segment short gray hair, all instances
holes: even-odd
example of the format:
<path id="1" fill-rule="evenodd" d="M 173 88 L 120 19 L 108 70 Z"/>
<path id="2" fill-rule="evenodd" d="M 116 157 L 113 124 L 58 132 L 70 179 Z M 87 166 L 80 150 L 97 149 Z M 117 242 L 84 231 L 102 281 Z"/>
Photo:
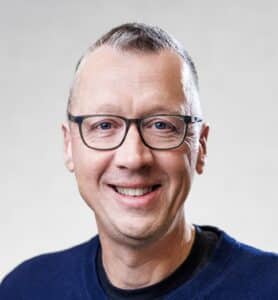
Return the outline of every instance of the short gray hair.
<path id="1" fill-rule="evenodd" d="M 70 91 L 68 101 L 68 110 L 69 110 L 72 102 L 75 84 L 76 82 L 76 77 L 81 66 L 86 60 L 89 54 L 95 49 L 103 45 L 107 45 L 125 51 L 153 52 L 155 53 L 168 49 L 178 54 L 185 62 L 189 69 L 190 77 L 185 85 L 186 95 L 190 98 L 195 98 L 199 90 L 198 75 L 193 61 L 184 47 L 174 38 L 162 29 L 156 26 L 147 25 L 142 23 L 127 23 L 122 25 L 121 25 L 114 28 L 102 36 L 88 48 L 78 61 L 75 70 L 75 75 Z"/>

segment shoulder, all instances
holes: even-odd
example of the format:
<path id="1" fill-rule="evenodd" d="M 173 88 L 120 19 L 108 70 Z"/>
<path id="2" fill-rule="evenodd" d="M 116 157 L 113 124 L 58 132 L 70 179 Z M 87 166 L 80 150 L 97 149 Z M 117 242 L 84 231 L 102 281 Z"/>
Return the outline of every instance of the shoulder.
<path id="1" fill-rule="evenodd" d="M 234 256 L 237 260 L 236 264 L 238 267 L 242 277 L 246 275 L 250 278 L 253 278 L 254 282 L 260 285 L 264 284 L 264 285 L 269 287 L 270 289 L 275 288 L 278 298 L 278 254 L 273 252 L 264 251 L 260 249 L 254 247 L 238 241 L 238 255 Z"/>
<path id="2" fill-rule="evenodd" d="M 45 293 L 50 295 L 51 290 L 57 290 L 58 285 L 60 290 L 62 290 L 64 286 L 68 291 L 68 286 L 79 284 L 78 282 L 82 268 L 81 266 L 85 264 L 89 253 L 96 251 L 98 244 L 98 238 L 96 237 L 81 244 L 65 250 L 41 255 L 32 258 L 25 261 L 18 266 L 3 279 L 0 286 L 0 299 L 13 299 L 19 295 L 29 296 L 29 299 L 39 296 L 37 292 L 41 294 Z M 46 299 L 41 297 L 40 299 Z"/>
<path id="3" fill-rule="evenodd" d="M 228 253 L 236 255 L 237 259 L 243 259 L 244 261 L 249 259 L 253 262 L 255 258 L 255 262 L 264 261 L 274 262 L 277 263 L 278 253 L 266 251 L 260 249 L 242 242 L 236 239 L 224 231 L 216 227 L 206 225 L 202 226 L 198 225 L 203 231 L 207 231 L 215 233 L 218 237 L 218 241 L 216 247 L 216 252 L 218 251 L 220 253 L 224 251 L 227 255 Z"/>
<path id="4" fill-rule="evenodd" d="M 248 267 L 257 266 L 261 265 L 266 271 L 271 265 L 273 271 L 273 268 L 278 268 L 278 254 L 274 252 L 266 251 L 247 244 L 239 241 L 229 235 L 222 230 L 222 237 L 223 241 L 228 247 L 228 245 L 233 248 L 234 256 L 237 260 L 239 264 L 243 265 L 247 265 Z"/>
<path id="5" fill-rule="evenodd" d="M 225 298 L 230 299 L 227 295 L 234 293 L 237 295 L 245 295 L 246 299 L 276 299 L 273 297 L 278 297 L 278 257 L 277 253 L 264 251 L 254 247 L 238 241 L 223 231 L 219 230 L 220 236 L 216 250 L 212 259 L 213 265 L 218 267 L 218 278 L 215 282 L 215 291 L 221 292 L 221 288 Z"/>

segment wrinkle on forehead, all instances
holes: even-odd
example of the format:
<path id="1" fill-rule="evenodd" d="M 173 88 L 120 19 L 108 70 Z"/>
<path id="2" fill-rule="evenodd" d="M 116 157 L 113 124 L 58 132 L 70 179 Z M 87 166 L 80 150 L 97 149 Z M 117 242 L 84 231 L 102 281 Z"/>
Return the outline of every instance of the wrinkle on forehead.
<path id="1" fill-rule="evenodd" d="M 170 80 L 174 83 L 167 86 L 171 97 L 179 91 L 174 97 L 184 100 L 181 106 L 181 111 L 185 114 L 199 114 L 201 113 L 197 91 L 193 81 L 192 75 L 188 66 L 180 57 L 171 51 L 164 50 L 159 53 L 143 53 L 124 51 L 107 46 L 101 46 L 88 55 L 83 61 L 76 73 L 72 95 L 73 102 L 86 98 L 85 92 L 89 87 L 96 95 L 98 87 L 95 82 L 101 79 L 108 80 L 112 88 L 115 87 L 119 93 L 123 93 L 123 98 L 125 92 L 128 90 L 133 92 L 139 94 L 143 85 L 145 90 L 139 95 L 142 99 L 145 97 L 154 100 L 156 96 L 152 97 L 147 93 L 151 93 L 154 86 Z M 118 68 L 125 68 L 126 72 L 130 68 L 137 68 L 136 77 L 126 81 L 120 80 L 119 75 Z M 149 59 L 149 72 L 144 72 L 144 69 L 140 69 L 140 60 L 133 59 L 141 55 Z M 153 60 L 160 56 L 165 56 L 165 61 L 161 60 L 160 64 L 152 64 Z M 167 91 L 162 90 L 160 97 L 168 98 Z M 109 91 L 99 91 L 101 97 L 105 97 L 106 92 L 109 97 Z M 167 59 L 170 54 L 171 58 L 171 65 Z M 125 59 L 129 61 L 129 65 L 125 63 Z"/>

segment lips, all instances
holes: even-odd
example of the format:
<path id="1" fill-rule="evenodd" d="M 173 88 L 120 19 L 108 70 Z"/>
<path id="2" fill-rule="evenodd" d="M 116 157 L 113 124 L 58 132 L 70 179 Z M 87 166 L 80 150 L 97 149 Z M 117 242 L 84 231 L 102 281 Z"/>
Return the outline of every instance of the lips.
<path id="1" fill-rule="evenodd" d="M 132 184 L 134 185 L 109 185 L 116 194 L 117 195 L 115 198 L 120 203 L 125 206 L 132 207 L 148 207 L 156 202 L 157 197 L 161 186 L 160 184 L 150 185 L 136 185 Z"/>
<path id="2" fill-rule="evenodd" d="M 142 187 L 129 187 L 123 186 L 111 185 L 116 192 L 122 195 L 129 196 L 137 197 L 146 195 L 154 190 L 160 186 L 158 185 L 154 185 Z"/>
<path id="3" fill-rule="evenodd" d="M 152 191 L 153 189 L 153 187 L 137 188 L 131 188 L 121 187 L 115 186 L 115 190 L 119 193 L 123 195 L 132 196 L 142 196 Z"/>

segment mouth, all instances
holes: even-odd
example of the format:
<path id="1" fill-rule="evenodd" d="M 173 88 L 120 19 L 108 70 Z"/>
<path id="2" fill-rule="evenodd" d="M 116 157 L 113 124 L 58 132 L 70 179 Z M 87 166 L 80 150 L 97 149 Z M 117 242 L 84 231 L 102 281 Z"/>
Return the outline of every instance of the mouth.
<path id="1" fill-rule="evenodd" d="M 149 185 L 145 184 L 138 184 L 132 183 L 134 184 L 120 184 L 118 185 L 108 184 L 109 188 L 113 191 L 115 201 L 121 206 L 126 208 L 139 209 L 150 209 L 158 203 L 162 189 L 161 190 L 162 185 L 160 184 Z"/>
<path id="2" fill-rule="evenodd" d="M 142 187 L 138 187 L 134 188 L 121 186 L 111 185 L 109 186 L 113 188 L 115 192 L 121 195 L 131 197 L 141 197 L 151 193 L 159 188 L 161 186 L 158 184 L 149 186 Z"/>

